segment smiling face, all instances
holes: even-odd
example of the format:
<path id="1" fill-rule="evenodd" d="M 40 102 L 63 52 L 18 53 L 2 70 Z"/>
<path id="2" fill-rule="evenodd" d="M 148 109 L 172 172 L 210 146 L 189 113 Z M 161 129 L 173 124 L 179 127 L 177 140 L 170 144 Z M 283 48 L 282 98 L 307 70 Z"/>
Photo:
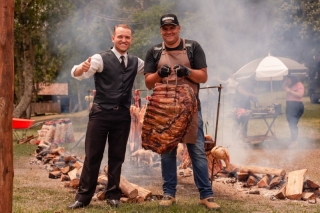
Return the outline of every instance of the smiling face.
<path id="1" fill-rule="evenodd" d="M 165 25 L 160 28 L 160 32 L 164 41 L 166 46 L 172 48 L 173 48 L 179 45 L 180 41 L 180 37 L 179 35 L 180 31 L 180 27 L 179 25 L 167 24 L 169 25 Z"/>
<path id="2" fill-rule="evenodd" d="M 116 26 L 114 30 L 114 35 L 112 35 L 112 41 L 114 44 L 115 49 L 121 54 L 122 54 L 126 53 L 130 46 L 132 42 L 132 35 L 131 30 L 129 27 L 123 26 Z"/>

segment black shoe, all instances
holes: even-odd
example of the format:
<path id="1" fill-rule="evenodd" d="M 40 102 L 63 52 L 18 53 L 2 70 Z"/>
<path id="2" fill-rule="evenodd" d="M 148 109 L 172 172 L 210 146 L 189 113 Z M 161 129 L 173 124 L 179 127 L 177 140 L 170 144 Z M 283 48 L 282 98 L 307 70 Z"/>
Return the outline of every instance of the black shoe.
<path id="1" fill-rule="evenodd" d="M 66 208 L 69 209 L 73 209 L 82 208 L 86 206 L 86 204 L 85 206 L 82 202 L 76 201 L 75 202 L 71 204 Z"/>
<path id="2" fill-rule="evenodd" d="M 106 200 L 107 204 L 108 204 L 112 207 L 118 208 L 120 203 L 120 201 L 118 200 L 112 199 L 110 200 L 108 199 Z"/>

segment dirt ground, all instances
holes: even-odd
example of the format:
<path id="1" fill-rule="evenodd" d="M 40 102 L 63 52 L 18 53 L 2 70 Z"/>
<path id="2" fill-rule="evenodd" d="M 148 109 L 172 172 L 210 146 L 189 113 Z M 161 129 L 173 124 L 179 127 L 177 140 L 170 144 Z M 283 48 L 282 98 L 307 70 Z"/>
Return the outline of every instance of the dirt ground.
<path id="1" fill-rule="evenodd" d="M 300 141 L 302 141 L 298 146 L 292 149 L 288 148 L 289 142 L 284 139 L 273 141 L 265 141 L 258 145 L 247 144 L 239 141 L 230 142 L 227 146 L 231 159 L 231 163 L 236 165 L 259 166 L 281 169 L 284 169 L 287 173 L 294 170 L 307 169 L 306 178 L 320 185 L 320 172 L 319 167 L 320 145 L 309 139 L 312 135 L 307 138 L 301 138 Z M 278 190 L 259 189 L 260 193 L 259 195 L 248 194 L 248 189 L 242 187 L 239 182 L 234 183 L 228 178 L 216 178 L 213 182 L 213 188 L 215 195 L 218 199 L 227 200 L 231 199 L 247 201 L 249 200 L 258 203 L 262 201 L 267 202 L 274 206 L 280 206 L 292 201 L 288 200 L 279 200 L 273 201 L 270 199 Z M 132 164 L 130 157 L 127 157 L 123 169 L 123 175 L 131 182 L 142 186 L 152 191 L 153 194 L 158 195 L 162 194 L 161 186 L 162 182 L 160 167 L 156 166 L 148 167 L 149 166 L 138 167 Z M 60 188 L 63 183 L 59 180 L 53 180 L 48 178 L 48 174 L 43 165 L 30 164 L 32 157 L 30 157 L 30 161 L 25 161 L 15 166 L 15 175 L 22 179 L 28 180 L 31 174 L 37 180 L 43 179 L 36 183 L 48 184 L 52 187 L 56 186 Z M 193 177 L 184 177 L 178 176 L 177 198 L 186 199 L 191 196 L 195 197 L 200 195 L 193 181 Z M 55 119 L 56 115 L 44 117 L 46 118 L 36 118 L 36 121 Z M 320 205 L 318 204 L 311 204 L 306 201 L 295 201 L 304 206 Z M 76 141 L 82 136 L 83 132 L 75 132 Z M 107 164 L 106 158 L 102 163 L 102 168 Z M 81 149 L 83 141 L 77 147 Z M 307 140 L 309 143 L 302 143 Z"/>

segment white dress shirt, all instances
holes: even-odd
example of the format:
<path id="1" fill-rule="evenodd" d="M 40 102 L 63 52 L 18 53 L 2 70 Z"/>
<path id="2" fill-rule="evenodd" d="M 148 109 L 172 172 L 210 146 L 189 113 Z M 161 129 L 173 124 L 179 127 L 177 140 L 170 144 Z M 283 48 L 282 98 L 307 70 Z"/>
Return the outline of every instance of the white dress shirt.
<path id="1" fill-rule="evenodd" d="M 74 76 L 74 72 L 79 65 L 75 65 L 72 69 L 71 72 L 71 76 L 76 79 L 79 80 L 90 78 L 92 76 L 97 72 L 102 72 L 103 70 L 103 62 L 102 58 L 100 54 L 94 54 L 91 58 L 91 63 L 90 67 L 87 72 L 83 72 L 82 75 L 78 76 Z M 138 58 L 138 74 L 142 74 L 144 70 L 144 62 L 142 59 Z M 116 56 L 121 64 L 121 58 L 120 58 L 122 55 L 113 47 L 111 50 Z M 128 55 L 126 52 L 123 56 L 124 56 L 124 60 L 125 66 L 127 66 L 128 60 Z"/>

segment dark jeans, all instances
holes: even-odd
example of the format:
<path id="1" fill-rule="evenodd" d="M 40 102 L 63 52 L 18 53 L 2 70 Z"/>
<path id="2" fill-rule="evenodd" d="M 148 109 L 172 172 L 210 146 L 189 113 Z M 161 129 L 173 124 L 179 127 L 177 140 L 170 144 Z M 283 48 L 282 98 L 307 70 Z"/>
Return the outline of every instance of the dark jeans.
<path id="1" fill-rule="evenodd" d="M 294 101 L 286 101 L 286 116 L 289 126 L 291 133 L 291 139 L 292 141 L 296 141 L 298 137 L 298 127 L 297 125 L 304 111 L 304 106 L 302 102 Z"/>
<path id="2" fill-rule="evenodd" d="M 211 184 L 209 179 L 208 172 L 208 164 L 205 153 L 204 146 L 205 141 L 204 140 L 203 123 L 201 111 L 198 111 L 198 132 L 196 144 L 186 144 L 192 162 L 192 166 L 194 175 L 194 181 L 199 191 L 200 195 L 200 199 L 204 199 L 213 196 L 213 192 Z M 176 193 L 177 179 L 177 172 L 176 159 L 177 147 L 172 151 L 161 154 L 161 161 L 162 177 L 164 182 L 162 186 L 164 195 L 169 195 L 175 197 Z"/>
<path id="3" fill-rule="evenodd" d="M 123 164 L 125 157 L 126 147 L 130 129 L 131 119 L 129 109 L 123 107 L 116 110 L 107 110 L 103 109 L 99 106 L 94 104 L 90 111 L 85 142 L 85 158 L 78 191 L 75 200 L 82 202 L 86 205 L 89 204 L 96 188 L 97 180 L 105 148 L 106 142 L 108 139 L 108 182 L 106 196 L 107 199 L 115 199 L 119 200 L 121 196 L 121 191 L 119 187 L 122 164 Z"/>

